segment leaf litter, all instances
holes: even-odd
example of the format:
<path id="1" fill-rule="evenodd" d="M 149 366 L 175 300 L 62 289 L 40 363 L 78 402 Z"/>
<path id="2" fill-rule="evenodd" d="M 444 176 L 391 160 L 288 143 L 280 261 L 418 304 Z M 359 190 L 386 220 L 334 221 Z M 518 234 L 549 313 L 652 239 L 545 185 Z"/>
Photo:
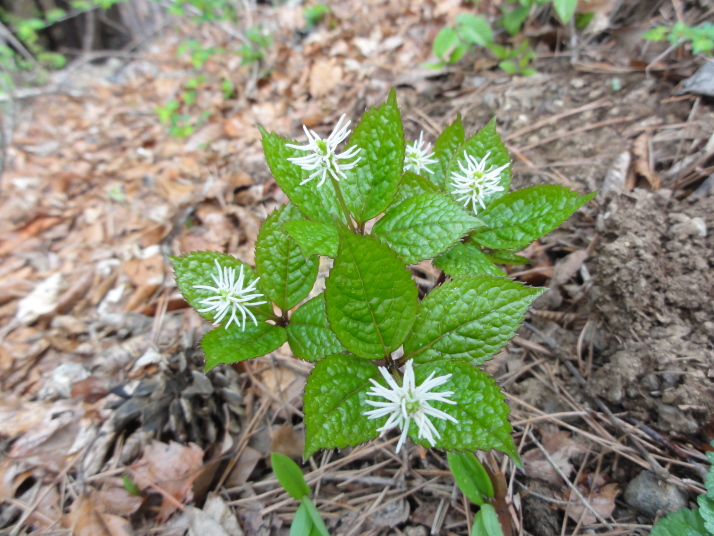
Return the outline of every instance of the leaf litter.
<path id="1" fill-rule="evenodd" d="M 585 207 L 575 219 L 523 252 L 534 264 L 509 268 L 511 276 L 533 285 L 558 283 L 491 369 L 510 394 L 512 419 L 527 468 L 523 474 L 502 463 L 497 471 L 506 485 L 499 512 L 511 533 L 547 534 L 551 524 L 568 535 L 586 527 L 602 534 L 608 530 L 590 510 L 624 532 L 642 522 L 615 497 L 639 471 L 663 463 L 671 483 L 696 493 L 698 449 L 712 438 L 707 381 L 713 357 L 704 350 L 657 362 L 619 363 L 613 336 L 636 348 L 648 328 L 659 329 L 668 345 L 689 336 L 668 326 L 667 288 L 654 289 L 655 303 L 628 309 L 627 318 L 617 318 L 607 299 L 631 305 L 633 266 L 600 274 L 609 256 L 618 259 L 617 245 L 641 228 L 660 237 L 659 246 L 702 242 L 697 216 L 712 228 L 701 208 L 710 198 L 682 200 L 711 167 L 710 135 L 714 121 L 712 110 L 685 99 L 673 99 L 662 63 L 681 70 L 674 58 L 658 59 L 650 79 L 626 45 L 620 55 L 598 45 L 579 51 L 577 72 L 545 45 L 553 28 L 528 26 L 525 32 L 538 43 L 540 73 L 529 78 L 503 77 L 480 51 L 442 72 L 422 69 L 437 30 L 468 8 L 459 2 L 375 2 L 367 18 L 359 1 L 331 5 L 334 29 L 325 24 L 305 33 L 299 8 L 257 6 L 254 13 L 276 37 L 266 72 L 258 79 L 229 55 L 211 57 L 205 68 L 210 73 L 229 72 L 238 96 L 224 107 L 216 79 L 200 91 L 209 120 L 184 141 L 168 137 L 153 110 L 178 94 L 190 75 L 189 65 L 174 53 L 190 29 L 168 29 L 111 83 L 96 78 L 80 97 L 49 93 L 23 106 L 43 113 L 23 115 L 8 150 L 10 165 L 2 178 L 0 233 L 0 445 L 0 485 L 7 500 L 0 508 L 1 526 L 37 532 L 62 527 L 80 534 L 143 534 L 175 530 L 198 534 L 274 534 L 289 524 L 297 506 L 280 491 L 264 460 L 272 449 L 297 457 L 301 438 L 300 390 L 311 367 L 278 350 L 272 358 L 218 369 L 204 377 L 196 343 L 206 328 L 178 294 L 164 254 L 203 248 L 229 253 L 250 264 L 260 222 L 285 200 L 265 167 L 254 124 L 295 136 L 303 123 L 320 131 L 345 111 L 356 116 L 398 83 L 407 134 L 414 140 L 422 129 L 432 136 L 461 113 L 469 131 L 497 116 L 514 158 L 514 177 L 520 187 L 546 182 L 597 190 L 610 169 L 616 201 Z M 445 534 L 466 534 L 472 509 L 457 497 L 442 454 L 413 448 L 403 460 L 392 455 L 396 438 L 387 437 L 370 446 L 316 455 L 305 470 L 329 529 L 347 534 L 421 534 L 420 527 Z M 623 205 L 645 196 L 634 187 L 666 192 L 649 212 L 627 209 L 601 229 L 594 224 L 617 202 Z M 523 512 L 543 500 L 562 501 L 566 516 L 551 508 L 535 529 Z M 712 345 L 707 318 L 692 309 L 688 329 L 696 329 L 694 344 Z M 627 24 L 629 13 L 599 6 L 596 15 L 606 29 L 613 19 Z M 415 266 L 413 273 L 423 291 L 433 287 L 439 274 Z M 216 45 L 227 39 L 221 27 L 206 26 L 201 37 Z M 126 474 L 138 485 L 142 496 L 132 496 L 119 479 Z M 550 457 L 549 461 L 527 438 L 534 429 Z M 592 296 L 593 285 L 604 283 L 605 298 Z M 574 370 L 591 385 L 585 390 L 575 381 Z M 704 397 L 687 397 L 693 384 Z"/>

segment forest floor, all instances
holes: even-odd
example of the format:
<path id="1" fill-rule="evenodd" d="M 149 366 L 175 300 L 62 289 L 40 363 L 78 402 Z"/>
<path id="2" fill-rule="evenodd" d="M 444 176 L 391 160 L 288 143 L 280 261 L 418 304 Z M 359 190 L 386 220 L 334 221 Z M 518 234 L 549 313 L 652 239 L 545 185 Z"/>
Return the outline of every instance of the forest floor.
<path id="1" fill-rule="evenodd" d="M 301 394 L 312 364 L 293 359 L 286 346 L 268 356 L 204 374 L 198 340 L 209 328 L 178 294 L 167 256 L 199 249 L 224 251 L 250 264 L 260 223 L 286 199 L 269 174 L 255 125 L 299 139 L 303 123 L 323 134 L 345 113 L 354 120 L 396 86 L 408 141 L 423 131 L 430 142 L 460 113 L 468 135 L 494 117 L 513 157 L 514 188 L 550 182 L 600 194 L 561 227 L 523 252 L 534 263 L 510 272 L 511 278 L 551 289 L 536 302 L 519 334 L 485 367 L 507 394 L 524 471 L 494 453 L 480 455 L 497 479 L 496 504 L 506 535 L 646 534 L 655 517 L 690 503 L 701 491 L 708 444 L 714 437 L 714 197 L 712 193 L 714 109 L 702 96 L 676 93 L 676 83 L 698 67 L 692 60 L 664 56 L 645 68 L 662 50 L 641 50 L 627 28 L 609 40 L 579 42 L 577 56 L 543 44 L 561 39 L 556 28 L 540 24 L 535 76 L 506 75 L 486 52 L 470 52 L 460 63 L 436 71 L 423 68 L 438 29 L 468 7 L 455 1 L 378 1 L 335 3 L 327 21 L 307 31 L 300 7 L 262 7 L 253 13 L 275 40 L 262 64 L 243 66 L 237 54 L 216 53 L 198 70 L 176 49 L 188 38 L 228 50 L 234 38 L 221 24 L 166 28 L 143 50 L 98 65 L 80 64 L 58 74 L 40 95 L 20 100 L 0 195 L 0 534 L 161 535 L 175 534 L 286 535 L 297 505 L 278 485 L 266 461 L 272 451 L 302 460 Z M 317 505 L 333 535 L 468 535 L 475 508 L 457 491 L 443 453 L 412 446 L 395 455 L 396 435 L 390 434 L 366 446 L 314 455 L 304 466 Z M 180 140 L 170 135 L 154 110 L 182 96 L 200 73 L 196 102 L 181 109 L 195 132 Z M 425 264 L 412 269 L 421 286 L 433 286 L 439 274 Z M 142 494 L 131 495 L 122 477 L 136 483 Z M 643 486 L 657 489 L 655 500 L 643 499 Z"/>

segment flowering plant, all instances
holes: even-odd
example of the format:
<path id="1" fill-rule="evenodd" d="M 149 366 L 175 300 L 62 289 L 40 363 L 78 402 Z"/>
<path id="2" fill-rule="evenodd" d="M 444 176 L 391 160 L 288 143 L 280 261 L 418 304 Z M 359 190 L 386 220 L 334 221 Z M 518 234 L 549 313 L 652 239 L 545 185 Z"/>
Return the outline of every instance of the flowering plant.
<path id="1" fill-rule="evenodd" d="M 343 116 L 327 139 L 306 128 L 307 145 L 261 129 L 263 147 L 270 170 L 291 201 L 267 217 L 256 242 L 255 270 L 231 256 L 215 252 L 195 252 L 172 258 L 178 286 L 189 303 L 206 319 L 219 325 L 201 340 L 208 369 L 268 354 L 287 342 L 296 358 L 316 362 L 304 392 L 305 457 L 319 450 L 361 444 L 397 427 L 400 434 L 398 451 L 409 437 L 414 443 L 455 451 L 498 449 L 519 463 L 504 397 L 496 383 L 479 368 L 513 337 L 532 301 L 543 292 L 507 278 L 496 264 L 523 264 L 529 261 L 515 253 L 552 230 L 595 195 L 580 195 L 561 186 L 541 185 L 508 193 L 511 179 L 510 158 L 493 121 L 467 139 L 459 117 L 435 140 L 433 153 L 422 137 L 407 145 L 394 90 L 384 104 L 366 111 L 342 153 L 337 148 L 351 134 Z M 421 299 L 407 265 L 429 260 L 444 273 L 443 282 Z M 324 292 L 306 301 L 317 276 L 320 255 L 334 259 Z"/>

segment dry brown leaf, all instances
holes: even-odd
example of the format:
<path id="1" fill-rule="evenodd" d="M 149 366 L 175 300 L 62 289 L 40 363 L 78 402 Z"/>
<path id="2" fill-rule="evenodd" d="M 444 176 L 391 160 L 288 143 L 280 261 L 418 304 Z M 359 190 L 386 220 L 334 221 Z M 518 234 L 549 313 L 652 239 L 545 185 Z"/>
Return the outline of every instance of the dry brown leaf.
<path id="1" fill-rule="evenodd" d="M 222 137 L 224 133 L 224 125 L 221 123 L 211 123 L 204 126 L 190 136 L 184 147 L 185 151 L 190 152 L 195 151 Z"/>
<path id="2" fill-rule="evenodd" d="M 334 89 L 336 85 L 342 81 L 343 77 L 343 70 L 336 58 L 317 60 L 312 66 L 309 78 L 309 91 L 313 98 L 318 98 L 328 94 Z"/>
<path id="3" fill-rule="evenodd" d="M 632 149 L 633 159 L 633 170 L 637 175 L 646 179 L 652 189 L 655 190 L 659 189 L 661 185 L 661 178 L 650 165 L 650 155 L 649 146 L 650 134 L 646 132 L 638 136 L 633 143 Z"/>
<path id="4" fill-rule="evenodd" d="M 184 205 L 192 200 L 197 189 L 196 186 L 181 179 L 173 177 L 166 173 L 161 173 L 156 180 L 156 192 L 163 198 L 175 206 L 180 206 Z"/>
<path id="5" fill-rule="evenodd" d="M 129 517 L 139 509 L 144 499 L 139 496 L 131 495 L 125 488 L 121 479 L 115 478 L 110 481 L 111 485 L 103 489 L 96 491 L 96 496 L 109 514 L 125 517 Z"/>
<path id="6" fill-rule="evenodd" d="M 198 477 L 202 465 L 204 452 L 197 445 L 190 443 L 187 447 L 173 441 L 168 444 L 153 440 L 145 449 L 143 457 L 136 465 L 134 472 L 134 479 L 140 490 L 161 491 L 174 499 L 163 496 L 162 503 L 159 513 L 159 519 L 165 521 L 182 503 L 189 502 L 193 496 L 192 486 L 194 479 Z"/>
<path id="7" fill-rule="evenodd" d="M 61 400 L 41 408 L 43 418 L 31 428 L 13 444 L 7 458 L 26 467 L 40 467 L 57 474 L 66 467 L 69 461 L 76 455 L 83 445 L 78 440 L 81 436 L 85 442 L 91 439 L 84 429 L 89 423 L 80 422 L 84 412 L 76 401 Z"/>
<path id="8" fill-rule="evenodd" d="M 276 367 L 263 371 L 258 377 L 266 388 L 270 391 L 273 407 L 277 412 L 282 406 L 282 401 L 294 404 L 301 404 L 300 400 L 306 381 L 305 377 L 289 369 L 281 367 Z"/>
<path id="9" fill-rule="evenodd" d="M 259 461 L 263 458 L 263 454 L 259 451 L 253 448 L 248 446 L 244 450 L 235 466 L 226 480 L 225 487 L 228 488 L 241 486 L 245 484 Z"/>
<path id="10" fill-rule="evenodd" d="M 606 519 L 610 517 L 615 507 L 615 499 L 619 493 L 619 489 L 616 483 L 612 483 L 595 487 L 591 492 L 579 483 L 578 488 L 581 493 L 588 501 L 594 510 L 602 517 Z M 582 523 L 585 527 L 599 522 L 592 512 L 584 506 L 575 493 L 571 489 L 569 500 L 572 502 L 566 508 L 566 514 L 577 522 L 582 518 Z"/>
<path id="11" fill-rule="evenodd" d="M 120 517 L 104 512 L 103 505 L 95 490 L 91 490 L 89 494 L 81 496 L 72 504 L 71 512 L 62 518 L 62 524 L 66 529 L 72 529 L 73 536 L 128 536 L 132 534 L 130 523 Z"/>
<path id="12" fill-rule="evenodd" d="M 301 460 L 303 455 L 304 439 L 301 434 L 297 434 L 293 425 L 289 424 L 283 424 L 278 429 L 273 432 L 273 440 L 269 451 L 279 453 L 289 457 L 295 460 Z"/>
<path id="13" fill-rule="evenodd" d="M 27 296 L 19 302 L 15 317 L 18 322 L 25 324 L 29 324 L 33 322 L 43 315 L 51 313 L 56 309 L 63 283 L 62 275 L 58 272 L 36 285 L 35 289 Z"/>
<path id="14" fill-rule="evenodd" d="M 235 515 L 219 495 L 210 494 L 202 510 L 194 507 L 187 507 L 186 513 L 189 520 L 189 536 L 243 536 L 245 534 L 239 524 Z"/>
<path id="15" fill-rule="evenodd" d="M 543 432 L 542 444 L 553 461 L 566 476 L 574 470 L 569 458 L 587 452 L 587 448 L 573 440 L 568 432 L 559 431 L 553 433 Z M 556 486 L 565 485 L 561 477 L 540 449 L 536 448 L 526 452 L 522 457 L 526 473 L 530 477 L 546 481 Z"/>
<path id="16" fill-rule="evenodd" d="M 0 435 L 9 438 L 25 433 L 34 426 L 45 418 L 45 414 L 49 406 L 45 403 L 34 401 L 23 401 L 14 397 L 7 397 L 0 400 Z"/>
<path id="17" fill-rule="evenodd" d="M 17 233 L 0 244 L 0 257 L 4 257 L 18 248 L 22 244 L 26 243 L 29 239 L 62 222 L 63 218 L 53 217 L 41 217 L 34 220 Z"/>

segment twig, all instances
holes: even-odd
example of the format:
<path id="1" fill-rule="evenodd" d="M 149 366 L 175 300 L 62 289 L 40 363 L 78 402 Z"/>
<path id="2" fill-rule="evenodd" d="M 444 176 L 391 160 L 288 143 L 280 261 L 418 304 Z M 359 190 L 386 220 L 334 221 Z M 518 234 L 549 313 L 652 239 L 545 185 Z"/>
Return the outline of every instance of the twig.
<path id="1" fill-rule="evenodd" d="M 544 139 L 524 147 L 519 148 L 521 152 L 526 151 L 562 138 L 571 136 L 580 133 L 619 123 L 631 121 L 636 119 L 635 115 L 619 118 L 613 118 L 588 125 L 575 129 L 557 134 Z"/>
<path id="2" fill-rule="evenodd" d="M 27 61 L 32 62 L 36 69 L 42 70 L 41 66 L 37 60 L 30 52 L 10 31 L 1 21 L 0 23 L 0 38 L 6 41 L 20 53 L 25 59 Z"/>
<path id="3" fill-rule="evenodd" d="M 650 465 L 652 470 L 660 480 L 667 481 L 671 476 L 638 441 L 631 437 L 631 442 L 637 450 Z M 592 400 L 607 417 L 610 422 L 621 435 L 629 435 L 622 427 L 605 403 L 598 397 L 592 397 Z M 562 361 L 574 377 L 578 383 L 582 386 L 586 385 L 586 382 L 572 363 L 566 360 Z"/>
<path id="4" fill-rule="evenodd" d="M 535 437 L 533 433 L 529 429 L 528 436 L 542 453 L 555 470 L 580 500 L 585 507 L 593 514 L 598 521 L 606 527 L 611 530 L 613 529 L 612 525 L 607 522 L 590 504 L 573 483 L 571 483 L 567 476 L 552 458 L 545 448 L 542 445 Z"/>
<path id="5" fill-rule="evenodd" d="M 658 62 L 664 58 L 681 45 L 683 41 L 680 40 L 675 43 L 669 47 L 663 52 L 655 58 L 646 66 L 645 71 L 646 76 L 649 78 L 652 67 Z"/>
<path id="6" fill-rule="evenodd" d="M 546 125 L 557 122 L 566 117 L 574 115 L 598 108 L 613 105 L 610 101 L 605 98 L 603 98 L 573 109 L 542 120 L 530 125 L 510 134 L 503 139 L 504 142 L 509 141 L 524 134 L 537 130 Z"/>

